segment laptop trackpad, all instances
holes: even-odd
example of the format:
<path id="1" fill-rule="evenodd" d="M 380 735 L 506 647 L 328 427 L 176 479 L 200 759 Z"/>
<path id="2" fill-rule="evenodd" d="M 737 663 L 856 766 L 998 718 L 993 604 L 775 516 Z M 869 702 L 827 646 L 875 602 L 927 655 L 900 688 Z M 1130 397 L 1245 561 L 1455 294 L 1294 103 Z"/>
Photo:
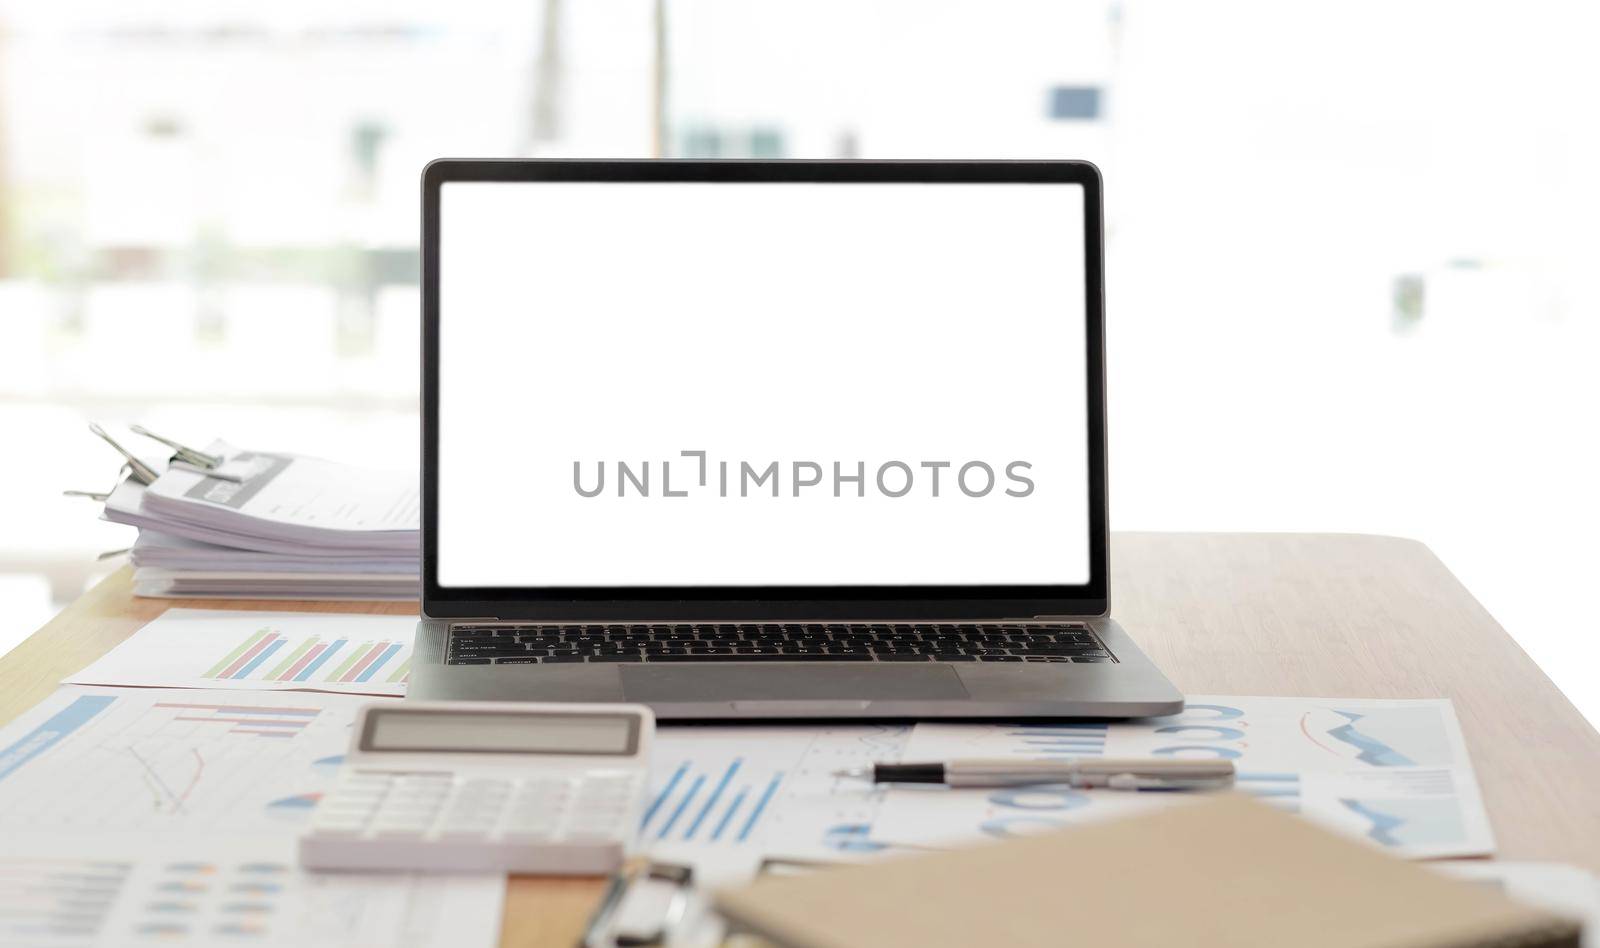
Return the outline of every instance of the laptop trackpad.
<path id="1" fill-rule="evenodd" d="M 620 669 L 626 700 L 644 702 L 701 702 L 767 700 L 821 700 L 856 699 L 866 701 L 931 700 L 959 700 L 969 697 L 954 668 L 931 664 L 920 666 L 865 663 L 854 665 L 787 663 L 780 665 L 713 664 L 701 665 L 624 665 Z"/>

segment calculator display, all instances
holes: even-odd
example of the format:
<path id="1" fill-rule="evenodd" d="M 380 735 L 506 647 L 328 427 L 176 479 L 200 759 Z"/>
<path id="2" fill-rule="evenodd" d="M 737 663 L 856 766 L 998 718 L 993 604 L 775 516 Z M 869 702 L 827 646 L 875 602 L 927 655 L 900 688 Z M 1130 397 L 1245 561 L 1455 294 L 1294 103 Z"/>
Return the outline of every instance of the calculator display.
<path id="1" fill-rule="evenodd" d="M 448 753 L 534 753 L 604 755 L 630 755 L 637 749 L 639 718 L 629 714 L 526 714 L 467 711 L 411 711 L 399 709 L 369 712 L 360 745 L 362 751 Z"/>

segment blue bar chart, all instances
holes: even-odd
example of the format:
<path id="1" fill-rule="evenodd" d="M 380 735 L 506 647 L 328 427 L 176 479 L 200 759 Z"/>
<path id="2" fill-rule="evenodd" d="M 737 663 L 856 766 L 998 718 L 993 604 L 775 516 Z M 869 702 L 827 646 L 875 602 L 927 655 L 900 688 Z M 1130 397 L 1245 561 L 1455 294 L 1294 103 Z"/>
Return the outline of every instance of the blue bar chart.
<path id="1" fill-rule="evenodd" d="M 708 768 L 694 761 L 683 761 L 670 771 L 664 784 L 651 793 L 641 824 L 641 839 L 677 842 L 740 843 L 750 839 L 784 780 L 785 772 L 781 770 L 763 772 L 747 767 L 744 757 L 735 757 L 725 765 Z"/>

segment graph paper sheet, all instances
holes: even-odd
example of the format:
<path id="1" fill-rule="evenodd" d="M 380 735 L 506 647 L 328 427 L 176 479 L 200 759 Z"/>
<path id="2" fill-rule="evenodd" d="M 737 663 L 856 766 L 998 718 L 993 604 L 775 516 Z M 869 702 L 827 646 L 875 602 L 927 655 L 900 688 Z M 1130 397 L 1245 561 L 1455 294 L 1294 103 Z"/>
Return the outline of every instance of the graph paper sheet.
<path id="1" fill-rule="evenodd" d="M 1190 696 L 1185 712 L 1174 716 L 1131 721 L 1061 723 L 917 724 L 904 752 L 905 761 L 932 761 L 977 757 L 1134 757 L 1221 758 L 1235 761 L 1238 790 L 1408 857 L 1427 858 L 1488 855 L 1495 845 L 1458 720 L 1448 699 L 1388 700 L 1266 697 Z M 1046 787 L 990 789 L 896 788 L 887 794 L 870 836 L 878 842 L 926 846 L 997 838 L 1130 813 L 1169 802 L 1171 794 Z"/>
<path id="2" fill-rule="evenodd" d="M 402 697 L 408 680 L 416 621 L 415 617 L 304 613 L 243 613 L 231 611 L 170 609 L 93 664 L 65 680 L 72 684 L 244 690 L 301 690 Z"/>
<path id="3" fill-rule="evenodd" d="M 396 874 L 309 874 L 296 868 L 295 840 L 342 765 L 357 707 L 374 699 L 365 696 L 284 692 L 109 688 L 66 685 L 0 732 L 0 944 L 59 946 L 249 943 L 314 948 L 325 945 L 490 945 L 497 936 L 505 878 L 491 875 L 438 879 Z"/>

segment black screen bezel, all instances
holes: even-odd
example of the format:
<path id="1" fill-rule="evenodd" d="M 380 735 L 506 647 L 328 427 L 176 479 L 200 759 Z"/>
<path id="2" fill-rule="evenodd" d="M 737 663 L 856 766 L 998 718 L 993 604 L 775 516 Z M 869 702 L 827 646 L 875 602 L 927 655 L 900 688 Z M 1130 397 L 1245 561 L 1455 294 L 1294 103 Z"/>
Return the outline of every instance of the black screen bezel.
<path id="1" fill-rule="evenodd" d="M 583 161 L 528 159 L 438 159 L 422 172 L 422 614 L 440 618 L 488 617 L 574 621 L 736 619 L 974 619 L 1040 616 L 1102 616 L 1109 606 L 1104 340 L 1102 187 L 1098 168 L 1084 161 Z M 1071 183 L 1083 186 L 1085 206 L 1086 372 L 1088 419 L 1090 581 L 1080 585 L 923 586 L 443 587 L 437 582 L 439 446 L 439 211 L 441 186 L 453 182 L 520 182 L 524 181 L 631 182 L 963 183 Z M 493 463 L 493 445 L 485 445 L 485 463 Z"/>

